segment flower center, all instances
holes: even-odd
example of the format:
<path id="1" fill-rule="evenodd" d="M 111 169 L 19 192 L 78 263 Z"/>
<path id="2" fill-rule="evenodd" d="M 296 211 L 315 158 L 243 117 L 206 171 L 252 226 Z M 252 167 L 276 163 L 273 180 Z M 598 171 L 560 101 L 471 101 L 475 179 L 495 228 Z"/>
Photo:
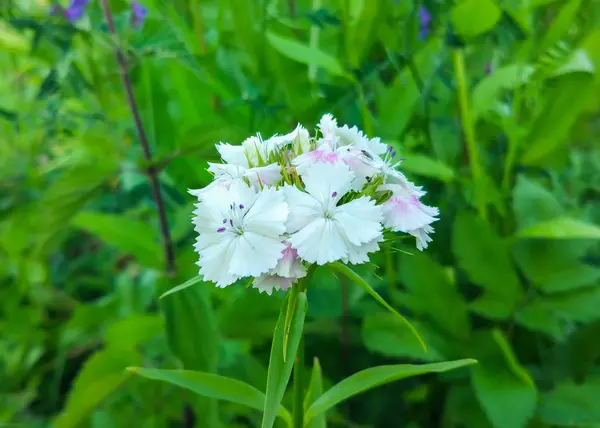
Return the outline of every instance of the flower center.
<path id="1" fill-rule="evenodd" d="M 230 209 L 228 213 L 228 218 L 223 219 L 223 225 L 217 229 L 217 232 L 221 233 L 229 230 L 238 235 L 242 235 L 244 232 L 244 228 L 243 230 L 244 223 L 243 219 L 246 214 L 245 206 L 242 204 L 237 205 L 234 201 L 230 206 Z"/>

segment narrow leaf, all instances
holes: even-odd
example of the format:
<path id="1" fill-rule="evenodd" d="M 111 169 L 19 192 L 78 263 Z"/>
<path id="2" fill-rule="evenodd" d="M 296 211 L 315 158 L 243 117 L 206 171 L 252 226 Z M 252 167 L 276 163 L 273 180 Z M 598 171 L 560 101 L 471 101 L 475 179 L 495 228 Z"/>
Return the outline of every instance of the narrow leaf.
<path id="1" fill-rule="evenodd" d="M 314 358 L 313 367 L 309 385 L 305 395 L 304 407 L 305 411 L 322 395 L 323 389 L 322 373 L 318 358 Z M 311 423 L 306 424 L 306 428 L 326 428 L 326 421 L 325 412 L 312 419 Z"/>
<path id="2" fill-rule="evenodd" d="M 65 407 L 56 420 L 53 426 L 57 428 L 74 428 L 82 426 L 89 415 L 109 396 L 122 386 L 125 381 L 131 376 L 124 370 L 128 363 L 134 362 L 140 359 L 139 355 L 131 349 L 109 348 L 97 352 L 88 359 L 76 378 Z"/>
<path id="3" fill-rule="evenodd" d="M 263 418 L 261 428 L 271 428 L 274 423 L 276 415 L 290 378 L 294 362 L 300 341 L 302 337 L 307 306 L 306 293 L 302 292 L 298 294 L 296 306 L 292 316 L 292 320 L 290 328 L 289 337 L 286 349 L 286 360 L 283 359 L 283 346 L 285 330 L 285 319 L 287 308 L 289 301 L 283 304 L 275 328 L 269 362 L 267 380 L 266 397 L 264 405 Z"/>
<path id="4" fill-rule="evenodd" d="M 560 217 L 548 221 L 536 224 L 518 232 L 516 237 L 523 238 L 536 238 L 559 239 L 600 239 L 600 227 L 569 217 Z"/>
<path id="5" fill-rule="evenodd" d="M 444 372 L 476 363 L 474 359 L 464 359 L 453 361 L 421 365 L 393 365 L 373 367 L 357 373 L 341 381 L 326 392 L 313 403 L 307 411 L 305 417 L 306 423 L 310 422 L 313 418 L 325 412 L 344 400 L 375 387 L 409 377 L 430 373 Z"/>
<path id="6" fill-rule="evenodd" d="M 136 367 L 129 367 L 127 370 L 144 377 L 169 383 L 189 390 L 195 393 L 205 397 L 226 401 L 242 405 L 258 410 L 262 411 L 265 400 L 265 395 L 260 391 L 248 384 L 238 380 L 210 373 L 196 371 L 182 370 L 165 370 Z M 287 423 L 291 422 L 291 417 L 288 411 L 279 405 L 278 413 Z"/>
<path id="7" fill-rule="evenodd" d="M 426 351 L 426 346 L 422 339 L 412 324 L 404 317 L 400 314 L 383 299 L 364 279 L 348 266 L 339 262 L 335 262 L 328 265 L 328 266 L 342 274 L 359 285 L 379 303 L 383 306 L 408 327 L 411 332 L 418 340 L 422 348 Z"/>
<path id="8" fill-rule="evenodd" d="M 289 38 L 278 35 L 272 32 L 266 32 L 268 43 L 276 50 L 283 55 L 295 61 L 309 65 L 313 64 L 322 67 L 332 74 L 342 76 L 348 76 L 339 61 L 334 57 L 316 47 L 312 47 Z"/>
<path id="9" fill-rule="evenodd" d="M 169 290 L 162 294 L 159 298 L 162 299 L 174 293 L 178 292 L 198 283 L 203 281 L 203 277 L 201 276 L 197 276 Z"/>

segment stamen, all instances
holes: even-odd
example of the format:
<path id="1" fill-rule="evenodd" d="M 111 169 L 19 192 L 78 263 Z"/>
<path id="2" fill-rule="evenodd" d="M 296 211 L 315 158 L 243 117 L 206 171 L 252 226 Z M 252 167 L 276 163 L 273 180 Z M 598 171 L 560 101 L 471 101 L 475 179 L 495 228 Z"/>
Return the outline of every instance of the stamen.
<path id="1" fill-rule="evenodd" d="M 229 221 L 231 227 L 233 227 L 233 222 L 231 218 Z"/>
<path id="2" fill-rule="evenodd" d="M 224 227 L 220 227 L 222 228 L 218 228 L 217 231 L 219 233 L 223 232 L 227 229 Z"/>
<path id="3" fill-rule="evenodd" d="M 226 224 L 227 223 L 227 219 L 223 219 L 223 222 L 221 223 Z"/>
<path id="4" fill-rule="evenodd" d="M 240 204 L 239 207 L 240 209 L 244 209 L 244 205 L 242 204 Z"/>
<path id="5" fill-rule="evenodd" d="M 392 158 L 394 158 L 396 156 L 397 152 L 395 151 L 393 151 L 392 154 Z"/>
<path id="6" fill-rule="evenodd" d="M 393 151 L 393 147 L 392 146 L 388 146 L 388 147 L 387 151 L 391 153 Z"/>
<path id="7" fill-rule="evenodd" d="M 332 198 L 335 198 L 337 196 L 337 192 L 335 190 L 331 195 Z"/>

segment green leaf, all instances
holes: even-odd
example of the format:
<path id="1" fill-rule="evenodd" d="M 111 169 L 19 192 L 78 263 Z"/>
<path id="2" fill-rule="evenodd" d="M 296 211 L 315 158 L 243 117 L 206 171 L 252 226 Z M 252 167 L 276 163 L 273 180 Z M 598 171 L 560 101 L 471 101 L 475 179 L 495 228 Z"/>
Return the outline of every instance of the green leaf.
<path id="1" fill-rule="evenodd" d="M 498 329 L 492 329 L 492 337 L 504 355 L 507 366 L 513 373 L 516 376 L 526 384 L 535 387 L 534 381 L 531 376 L 518 361 L 509 343 L 503 333 Z"/>
<path id="2" fill-rule="evenodd" d="M 74 218 L 74 224 L 78 227 L 98 236 L 109 244 L 113 245 L 123 252 L 130 254 L 136 257 L 140 263 L 150 267 L 162 268 L 162 249 L 153 237 L 157 235 L 153 229 L 147 224 L 127 218 L 121 215 L 106 214 L 93 212 L 81 212 Z"/>
<path id="3" fill-rule="evenodd" d="M 335 262 L 327 265 L 334 270 L 342 274 L 360 286 L 378 302 L 383 306 L 393 315 L 409 329 L 412 334 L 416 337 L 424 351 L 426 350 L 426 346 L 419 334 L 408 320 L 401 315 L 384 300 L 364 279 L 349 267 L 339 262 Z"/>
<path id="4" fill-rule="evenodd" d="M 518 323 L 533 331 L 539 331 L 550 335 L 559 340 L 564 339 L 569 329 L 569 325 L 575 323 L 589 323 L 600 319 L 600 313 L 597 309 L 600 305 L 600 287 L 597 286 L 590 289 L 585 289 L 568 293 L 564 293 L 548 296 L 539 296 L 529 303 L 515 315 Z"/>
<path id="5" fill-rule="evenodd" d="M 414 376 L 431 373 L 437 373 L 444 372 L 477 363 L 471 359 L 465 359 L 453 361 L 420 365 L 395 365 L 381 366 L 369 368 L 354 374 L 335 385 L 318 398 L 309 408 L 305 415 L 305 419 L 306 423 L 310 422 L 313 418 L 327 411 L 344 400 L 381 385 Z"/>
<path id="6" fill-rule="evenodd" d="M 598 406 L 598 398 L 600 395 L 600 379 L 596 378 L 589 378 L 582 384 L 577 384 L 570 382 L 564 382 L 558 385 L 552 390 L 542 395 L 539 408 L 539 413 L 542 420 L 548 424 L 554 426 L 595 427 L 600 425 L 600 406 Z"/>
<path id="7" fill-rule="evenodd" d="M 181 360 L 185 368 L 210 372 L 215 372 L 217 365 L 219 338 L 218 331 L 214 313 L 207 295 L 208 290 L 201 287 L 191 287 L 171 295 L 167 298 L 161 300 L 161 306 L 165 319 L 165 328 L 168 342 L 172 352 Z"/>
<path id="8" fill-rule="evenodd" d="M 363 60 L 370 47 L 373 43 L 376 35 L 378 22 L 377 18 L 378 12 L 381 6 L 378 2 L 361 0 L 349 2 L 348 7 L 349 11 L 348 24 L 344 31 L 346 52 L 347 57 L 352 66 L 358 68 Z"/>
<path id="9" fill-rule="evenodd" d="M 379 124 L 376 130 L 383 139 L 395 139 L 404 132 L 409 125 L 422 96 L 419 86 L 409 67 L 403 67 L 389 87 L 381 85 L 377 92 L 376 104 Z M 434 75 L 443 54 L 443 42 L 441 38 L 432 36 L 426 43 L 413 57 L 414 65 L 421 80 L 427 84 L 434 79 Z"/>
<path id="10" fill-rule="evenodd" d="M 306 392 L 304 404 L 304 409 L 305 411 L 322 395 L 323 389 L 322 373 L 318 358 L 315 357 L 313 361 L 313 368 L 308 388 Z M 306 424 L 306 428 L 326 428 L 326 415 L 323 413 L 311 419 L 310 423 Z"/>
<path id="11" fill-rule="evenodd" d="M 473 89 L 471 111 L 472 109 L 473 120 L 477 120 L 481 115 L 490 110 L 501 95 L 503 91 L 514 89 L 528 82 L 531 76 L 535 70 L 533 66 L 526 64 L 512 64 L 498 68 L 491 74 L 484 77 Z"/>
<path id="12" fill-rule="evenodd" d="M 506 369 L 495 366 L 484 366 L 482 362 L 473 370 L 472 381 L 475 393 L 489 419 L 496 428 L 523 428 L 534 414 L 537 396 L 535 388 L 526 384 Z"/>
<path id="13" fill-rule="evenodd" d="M 501 9 L 497 6 L 493 0 L 463 0 L 451 9 L 451 22 L 456 33 L 463 37 L 468 38 L 480 35 L 493 29 L 500 19 L 502 14 Z"/>
<path id="14" fill-rule="evenodd" d="M 403 255 L 401 259 L 400 274 L 403 283 L 410 292 L 411 299 L 406 305 L 416 314 L 421 314 L 432 320 L 437 328 L 457 339 L 467 339 L 470 333 L 470 326 L 468 308 L 465 299 L 457 289 L 456 285 L 450 279 L 446 271 L 428 255 L 424 253 L 419 253 L 411 256 Z M 447 307 L 452 307 L 453 311 L 448 311 Z M 398 302 L 403 303 L 402 298 Z"/>
<path id="15" fill-rule="evenodd" d="M 340 63 L 336 58 L 321 50 L 315 47 L 311 47 L 296 40 L 281 36 L 267 30 L 266 36 L 269 43 L 273 48 L 283 55 L 295 61 L 309 65 L 313 64 L 322 67 L 330 73 L 334 75 L 349 77 L 348 73 L 344 69 Z"/>
<path id="16" fill-rule="evenodd" d="M 499 330 L 480 332 L 473 344 L 474 348 L 478 354 L 479 365 L 474 368 L 471 379 L 475 394 L 489 420 L 496 428 L 521 428 L 525 426 L 534 413 L 536 407 L 537 395 L 536 387 L 530 375 L 518 361 L 508 342 Z"/>
<path id="17" fill-rule="evenodd" d="M 166 382 L 189 390 L 204 397 L 231 402 L 249 407 L 257 410 L 262 411 L 265 401 L 265 395 L 254 387 L 238 380 L 210 373 L 196 371 L 182 370 L 165 370 L 135 367 L 130 367 L 127 369 L 131 372 L 150 379 Z M 287 422 L 291 422 L 291 416 L 287 410 L 280 406 L 277 414 Z"/>
<path id="18" fill-rule="evenodd" d="M 574 252 L 566 245 L 560 245 L 564 242 L 528 241 L 522 240 L 515 246 L 514 255 L 522 271 L 535 286 L 547 293 L 554 293 L 574 290 L 597 283 L 600 278 L 600 268 L 579 262 L 579 251 Z"/>
<path id="19" fill-rule="evenodd" d="M 523 298 L 523 291 L 515 268 L 511 259 L 507 244 L 498 236 L 487 221 L 471 213 L 463 212 L 456 217 L 453 228 L 452 249 L 458 264 L 468 275 L 472 282 L 486 289 L 481 301 L 476 301 L 471 308 L 488 317 L 495 319 L 505 319 L 512 313 Z"/>
<path id="20" fill-rule="evenodd" d="M 493 428 L 482 409 L 475 396 L 473 390 L 469 386 L 463 385 L 457 385 L 455 382 L 450 388 L 446 398 L 444 409 L 443 420 L 441 426 L 447 428 L 460 428 L 468 427 L 479 428 Z"/>
<path id="21" fill-rule="evenodd" d="M 557 217 L 563 214 L 563 209 L 552 193 L 537 183 L 528 179 L 525 175 L 520 175 L 517 180 L 513 193 L 513 208 L 517 225 L 519 229 L 523 229 L 543 221 Z"/>
<path id="22" fill-rule="evenodd" d="M 73 218 L 85 205 L 88 201 L 97 195 L 105 184 L 115 173 L 110 157 L 107 155 L 107 161 L 89 165 L 80 165 L 71 168 L 66 171 L 46 189 L 34 210 L 35 214 L 33 226 L 35 228 L 38 254 L 43 255 L 61 242 L 61 234 L 66 232 L 66 227 L 70 225 Z M 49 211 L 48 207 L 53 207 Z"/>
<path id="23" fill-rule="evenodd" d="M 216 372 L 217 368 L 220 340 L 217 324 L 208 294 L 209 288 L 200 286 L 186 288 L 159 301 L 165 320 L 165 332 L 169 347 L 174 355 L 180 359 L 185 369 L 196 370 L 211 373 Z M 202 398 L 197 401 L 196 409 L 204 415 L 198 423 L 198 428 L 211 428 L 218 423 L 218 410 L 216 401 Z"/>
<path id="24" fill-rule="evenodd" d="M 162 299 L 174 293 L 181 291 L 198 283 L 203 281 L 203 277 L 199 275 L 177 286 L 170 289 L 166 292 L 162 294 L 159 298 Z"/>
<path id="25" fill-rule="evenodd" d="M 443 339 L 424 326 L 414 322 L 413 324 L 428 347 L 427 351 L 424 351 L 419 342 L 407 326 L 392 315 L 388 313 L 376 313 L 374 314 L 368 314 L 364 319 L 362 326 L 362 337 L 364 345 L 369 351 L 378 353 L 388 357 L 403 357 L 431 362 L 443 360 L 443 356 L 436 346 Z"/>
<path id="26" fill-rule="evenodd" d="M 569 142 L 569 133 L 579 118 L 585 111 L 593 96 L 594 74 L 578 72 L 559 76 L 554 79 L 544 92 L 544 98 L 542 102 L 540 111 L 535 120 L 527 139 L 530 143 L 520 159 L 521 164 L 529 166 L 536 165 L 542 165 L 559 149 Z"/>
<path id="27" fill-rule="evenodd" d="M 0 21 L 0 47 L 3 51 L 25 53 L 29 51 L 29 47 L 30 43 L 22 34 L 17 31 L 4 21 Z"/>
<path id="28" fill-rule="evenodd" d="M 270 355 L 267 379 L 266 398 L 264 404 L 264 410 L 261 428 L 271 428 L 273 424 L 291 375 L 294 362 L 300 341 L 302 337 L 307 306 L 306 292 L 299 292 L 297 298 L 296 307 L 293 314 L 286 351 L 287 358 L 284 362 L 283 355 L 284 355 L 283 348 L 285 329 L 285 319 L 287 307 L 289 301 L 282 305 L 279 317 L 275 328 Z"/>
<path id="29" fill-rule="evenodd" d="M 449 182 L 455 179 L 455 173 L 450 167 L 441 161 L 421 154 L 405 154 L 406 158 L 402 164 L 402 169 L 417 175 L 434 178 L 444 182 Z"/>
<path id="30" fill-rule="evenodd" d="M 558 217 L 545 222 L 539 223 L 519 231 L 516 236 L 520 238 L 536 238 L 559 239 L 600 239 L 600 227 L 569 217 Z"/>
<path id="31" fill-rule="evenodd" d="M 110 347 L 121 348 L 134 348 L 162 334 L 163 322 L 162 318 L 156 314 L 135 314 L 116 322 L 106 329 L 106 342 Z"/>
<path id="32" fill-rule="evenodd" d="M 86 362 L 75 380 L 70 392 L 65 408 L 59 415 L 54 424 L 55 428 L 73 428 L 82 426 L 87 418 L 104 400 L 121 387 L 131 375 L 124 370 L 129 364 L 138 362 L 141 358 L 133 349 L 113 348 L 107 348 L 93 354 Z"/>
<path id="33" fill-rule="evenodd" d="M 542 40 L 539 47 L 539 51 L 542 52 L 550 48 L 563 39 L 568 33 L 577 18 L 577 12 L 581 4 L 581 0 L 570 0 L 564 5 L 553 20 L 552 24 L 549 28 Z"/>

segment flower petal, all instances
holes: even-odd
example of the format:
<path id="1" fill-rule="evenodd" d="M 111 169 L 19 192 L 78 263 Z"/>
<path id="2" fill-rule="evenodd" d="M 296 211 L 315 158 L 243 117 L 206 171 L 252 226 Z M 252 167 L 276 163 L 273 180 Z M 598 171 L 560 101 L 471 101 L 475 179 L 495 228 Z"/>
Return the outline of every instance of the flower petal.
<path id="1" fill-rule="evenodd" d="M 229 266 L 229 274 L 242 277 L 249 276 L 258 276 L 274 268 L 277 264 L 278 260 L 282 258 L 282 251 L 286 248 L 280 239 L 275 239 L 252 232 L 246 231 L 234 239 L 234 251 L 231 264 Z"/>
<path id="2" fill-rule="evenodd" d="M 264 186 L 273 186 L 277 184 L 282 178 L 281 171 L 281 166 L 274 163 L 269 165 L 262 167 L 251 168 L 245 171 L 244 175 L 253 186 L 258 189 L 261 187 L 261 183 Z"/>
<path id="3" fill-rule="evenodd" d="M 228 268 L 233 259 L 235 251 L 235 235 L 225 233 L 219 237 L 220 241 L 218 244 L 209 246 L 199 252 L 200 258 L 197 263 L 200 267 L 199 275 L 203 275 L 205 280 L 215 282 L 218 287 L 224 287 L 236 281 L 240 276 L 230 273 Z"/>
<path id="4" fill-rule="evenodd" d="M 277 190 L 273 187 L 266 188 L 259 193 L 253 205 L 249 209 L 243 219 L 244 225 L 243 227 L 245 232 L 251 232 L 265 236 L 275 238 L 284 234 L 286 230 L 286 221 L 288 217 L 289 209 L 284 196 L 282 192 Z"/>
<path id="5" fill-rule="evenodd" d="M 348 252 L 348 256 L 343 259 L 344 263 L 359 264 L 369 262 L 369 258 L 368 253 L 376 252 L 379 251 L 379 242 L 383 241 L 383 235 L 380 236 L 371 241 L 364 244 L 359 245 L 355 245 L 348 242 L 347 244 Z"/>
<path id="6" fill-rule="evenodd" d="M 245 168 L 249 167 L 244 147 L 240 146 L 234 146 L 228 143 L 218 143 L 216 147 L 222 159 L 229 164 L 240 166 Z"/>
<path id="7" fill-rule="evenodd" d="M 366 196 L 351 201 L 345 204 L 335 207 L 334 219 L 338 222 L 346 237 L 352 244 L 357 245 L 363 244 L 377 238 L 381 235 L 382 227 L 381 225 L 382 215 L 381 207 L 376 205 L 374 201 Z"/>
<path id="8" fill-rule="evenodd" d="M 286 229 L 288 233 L 294 233 L 314 220 L 321 214 L 322 209 L 318 202 L 313 197 L 306 193 L 301 191 L 295 187 L 290 185 L 286 185 L 282 189 L 286 199 L 290 212 L 286 224 Z"/>
<path id="9" fill-rule="evenodd" d="M 407 232 L 416 238 L 416 245 L 417 249 L 421 251 L 428 247 L 428 243 L 432 241 L 432 239 L 429 234 L 434 232 L 434 228 L 428 225 L 421 228 Z"/>
<path id="10" fill-rule="evenodd" d="M 325 163 L 318 163 L 308 168 L 306 172 L 302 177 L 307 192 L 323 205 L 328 205 L 330 200 L 333 198 L 339 199 L 351 189 L 351 184 L 355 176 L 348 166 L 341 164 L 333 165 Z"/>
<path id="11" fill-rule="evenodd" d="M 262 275 L 254 279 L 253 284 L 253 288 L 258 289 L 260 293 L 265 293 L 269 295 L 272 295 L 273 290 L 282 290 L 287 291 L 289 288 L 295 281 L 294 279 L 281 277 L 276 275 Z"/>
<path id="12" fill-rule="evenodd" d="M 348 252 L 341 232 L 337 222 L 320 217 L 314 220 L 305 227 L 295 233 L 289 238 L 289 242 L 296 248 L 301 258 L 311 263 L 316 263 L 321 265 L 341 259 L 347 256 Z"/>
<path id="13" fill-rule="evenodd" d="M 403 190 L 395 192 L 390 199 L 383 204 L 384 225 L 394 231 L 409 232 L 407 231 L 418 229 L 437 221 L 436 217 L 439 213 L 438 209 L 423 204 L 416 195 L 407 192 Z"/>

